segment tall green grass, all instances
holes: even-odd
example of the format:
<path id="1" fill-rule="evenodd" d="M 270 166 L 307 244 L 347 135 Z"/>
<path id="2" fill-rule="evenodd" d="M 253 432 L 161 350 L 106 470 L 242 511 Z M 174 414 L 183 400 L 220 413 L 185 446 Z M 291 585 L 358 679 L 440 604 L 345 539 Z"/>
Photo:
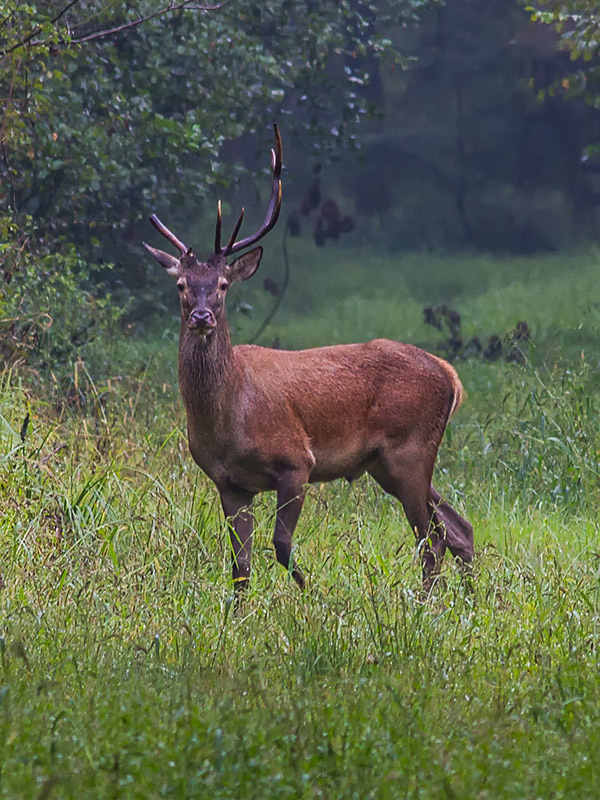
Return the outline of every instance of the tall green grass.
<path id="1" fill-rule="evenodd" d="M 600 782 L 600 621 L 598 529 L 600 446 L 595 284 L 559 304 L 560 263 L 554 256 L 523 271 L 518 262 L 502 262 L 513 280 L 522 280 L 524 308 L 517 308 L 518 293 L 495 275 L 496 261 L 469 257 L 467 270 L 482 275 L 479 294 L 463 276 L 453 297 L 464 318 L 507 329 L 525 317 L 535 331 L 527 364 L 468 362 L 457 365 L 468 392 L 465 404 L 450 426 L 439 457 L 436 484 L 475 525 L 477 555 L 472 576 L 465 576 L 449 562 L 430 596 L 424 598 L 410 531 L 399 505 L 368 480 L 311 487 L 295 539 L 296 553 L 310 580 L 303 594 L 274 562 L 271 546 L 274 500 L 266 494 L 258 502 L 254 570 L 246 605 L 235 614 L 229 577 L 229 548 L 216 491 L 190 460 L 174 378 L 174 337 L 111 343 L 114 374 L 100 379 L 77 362 L 67 383 L 38 379 L 15 366 L 1 375 L 0 392 L 0 798 L 351 798 L 596 798 Z M 324 343 L 348 332 L 354 315 L 355 339 L 384 334 L 436 344 L 420 319 L 420 304 L 445 299 L 410 287 L 419 268 L 448 285 L 459 262 L 411 257 L 416 274 L 404 278 L 404 296 L 387 293 L 375 274 L 367 292 L 352 261 L 342 281 L 322 273 L 323 286 L 306 287 L 306 310 L 287 309 L 274 329 L 287 344 Z M 572 285 L 583 287 L 598 268 L 593 253 L 573 262 Z M 382 258 L 379 277 L 386 279 L 397 267 Z M 338 288 L 335 302 L 325 291 L 328 279 Z M 380 327 L 368 307 L 380 308 Z"/>

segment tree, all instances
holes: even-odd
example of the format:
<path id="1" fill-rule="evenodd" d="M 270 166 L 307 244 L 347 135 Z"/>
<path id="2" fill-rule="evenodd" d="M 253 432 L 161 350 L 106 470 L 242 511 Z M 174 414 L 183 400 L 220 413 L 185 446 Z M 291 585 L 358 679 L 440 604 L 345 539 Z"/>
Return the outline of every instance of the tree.
<path id="1" fill-rule="evenodd" d="M 197 202 L 216 184 L 228 184 L 241 169 L 222 163 L 222 144 L 248 133 L 268 131 L 271 120 L 293 114 L 293 128 L 303 137 L 308 130 L 317 147 L 330 149 L 355 143 L 357 122 L 368 111 L 360 90 L 367 81 L 362 59 L 373 55 L 397 58 L 389 39 L 377 32 L 389 24 L 412 20 L 427 0 L 319 3 L 314 0 L 228 0 L 216 5 L 188 2 L 137 0 L 124 6 L 100 0 L 51 0 L 38 6 L 7 0 L 0 23 L 0 148 L 0 208 L 32 216 L 47 229 L 79 242 L 100 242 L 101 233 L 119 228 L 126 232 L 141 218 L 143 208 Z"/>

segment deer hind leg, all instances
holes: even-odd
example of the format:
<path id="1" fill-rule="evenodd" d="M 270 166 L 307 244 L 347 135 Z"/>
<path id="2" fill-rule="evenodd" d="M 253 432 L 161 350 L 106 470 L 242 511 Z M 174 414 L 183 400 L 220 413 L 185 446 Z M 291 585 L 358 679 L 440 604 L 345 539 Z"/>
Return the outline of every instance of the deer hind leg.
<path id="1" fill-rule="evenodd" d="M 379 461 L 368 471 L 385 491 L 397 498 L 402 504 L 408 521 L 416 537 L 421 556 L 424 585 L 430 585 L 441 565 L 446 549 L 446 541 L 442 531 L 433 521 L 428 502 L 435 455 L 423 454 L 422 449 L 409 444 L 382 452 Z"/>
<path id="2" fill-rule="evenodd" d="M 304 578 L 302 572 L 291 562 L 292 538 L 304 503 L 306 487 L 308 480 L 308 472 L 302 471 L 289 471 L 279 478 L 277 486 L 277 514 L 273 542 L 277 560 L 287 571 L 291 570 L 292 577 L 300 588 L 304 588 Z"/>
<path id="3" fill-rule="evenodd" d="M 472 561 L 474 553 L 473 526 L 465 519 L 448 503 L 443 500 L 432 484 L 429 489 L 428 505 L 433 526 L 444 538 L 448 547 L 454 558 L 468 565 Z"/>
<path id="4" fill-rule="evenodd" d="M 230 536 L 232 552 L 232 573 L 236 595 L 239 599 L 241 591 L 246 589 L 249 579 L 251 567 L 252 540 L 254 519 L 251 507 L 255 494 L 244 490 L 228 488 L 220 492 L 222 506 L 227 520 Z"/>

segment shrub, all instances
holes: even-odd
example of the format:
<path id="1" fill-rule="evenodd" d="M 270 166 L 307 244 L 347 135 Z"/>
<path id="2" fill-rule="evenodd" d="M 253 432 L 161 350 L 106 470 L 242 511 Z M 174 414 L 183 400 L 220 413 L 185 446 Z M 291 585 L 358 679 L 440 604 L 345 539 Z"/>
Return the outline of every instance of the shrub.
<path id="1" fill-rule="evenodd" d="M 75 359 L 82 358 L 92 367 L 102 368 L 109 357 L 105 342 L 116 332 L 124 309 L 113 305 L 99 278 L 100 268 L 81 259 L 72 245 L 52 241 L 38 231 L 30 218 L 18 222 L 11 214 L 0 214 L 0 364 L 4 367 L 24 362 L 33 369 L 53 372 L 56 377 L 64 376 Z M 104 272 L 108 267 L 103 263 L 101 268 Z"/>

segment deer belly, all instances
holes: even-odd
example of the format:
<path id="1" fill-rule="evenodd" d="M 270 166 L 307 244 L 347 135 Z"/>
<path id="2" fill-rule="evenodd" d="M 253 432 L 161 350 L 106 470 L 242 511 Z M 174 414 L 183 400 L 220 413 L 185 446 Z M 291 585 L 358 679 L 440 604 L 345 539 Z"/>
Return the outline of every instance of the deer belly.
<path id="1" fill-rule="evenodd" d="M 377 455 L 374 451 L 367 450 L 363 447 L 357 445 L 353 447 L 346 442 L 341 442 L 322 449 L 313 447 L 313 454 L 315 458 L 315 464 L 310 475 L 310 482 L 326 482 L 342 477 L 349 481 L 353 481 L 362 475 L 376 459 Z"/>

